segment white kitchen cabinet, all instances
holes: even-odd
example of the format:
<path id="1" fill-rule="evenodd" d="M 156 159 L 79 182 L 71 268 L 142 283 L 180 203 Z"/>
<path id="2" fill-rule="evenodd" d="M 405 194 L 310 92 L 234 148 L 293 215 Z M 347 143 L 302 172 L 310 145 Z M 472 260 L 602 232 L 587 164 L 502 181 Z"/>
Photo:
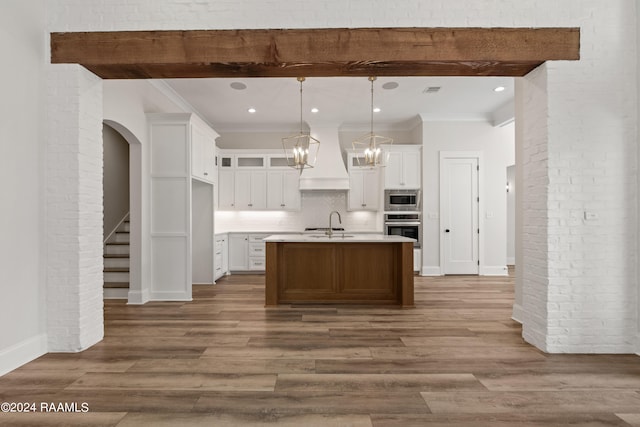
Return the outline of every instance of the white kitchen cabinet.
<path id="1" fill-rule="evenodd" d="M 254 169 L 258 168 L 263 169 L 266 167 L 266 155 L 262 154 L 251 154 L 235 154 L 236 165 L 235 165 L 237 169 L 245 169 L 249 168 Z"/>
<path id="2" fill-rule="evenodd" d="M 229 271 L 247 271 L 249 268 L 249 247 L 248 234 L 243 234 L 229 233 Z"/>
<path id="3" fill-rule="evenodd" d="M 266 172 L 261 170 L 236 170 L 234 178 L 234 188 L 235 208 L 245 210 L 261 210 L 266 209 Z"/>
<path id="4" fill-rule="evenodd" d="M 266 245 L 263 239 L 269 236 L 268 234 L 249 234 L 249 271 L 265 271 L 266 267 Z"/>
<path id="5" fill-rule="evenodd" d="M 417 189 L 421 188 L 421 146 L 398 146 L 392 145 L 384 148 L 388 153 L 388 157 L 384 173 L 385 189 Z"/>
<path id="6" fill-rule="evenodd" d="M 360 169 L 352 169 L 349 171 L 350 181 L 350 187 L 348 201 L 348 210 L 352 211 L 359 210 L 371 210 L 375 211 L 379 209 L 380 188 L 379 183 L 379 174 L 377 169 L 370 169 L 362 168 Z"/>
<path id="7" fill-rule="evenodd" d="M 218 209 L 225 210 L 234 209 L 235 203 L 235 186 L 234 182 L 235 174 L 235 170 L 224 169 L 220 168 L 218 172 Z"/>
<path id="8" fill-rule="evenodd" d="M 301 204 L 301 200 L 299 188 L 299 175 L 298 171 L 292 170 L 273 170 L 268 172 L 267 177 L 267 209 L 274 210 L 300 210 Z"/>
<path id="9" fill-rule="evenodd" d="M 229 233 L 229 271 L 264 271 L 266 266 L 265 257 L 265 244 L 263 240 L 269 234 L 257 234 Z"/>
<path id="10" fill-rule="evenodd" d="M 218 136 L 212 130 L 196 123 L 191 123 L 191 166 L 192 176 L 197 179 L 212 183 L 215 182 L 215 138 Z"/>
<path id="11" fill-rule="evenodd" d="M 192 283 L 212 283 L 214 275 L 213 261 L 214 257 L 213 215 L 214 209 L 214 187 L 215 177 L 213 172 L 216 133 L 194 114 L 174 113 L 149 113 L 147 117 L 149 128 L 149 169 L 150 173 L 149 188 L 149 270 L 150 274 L 149 300 L 192 300 Z"/>
<path id="12" fill-rule="evenodd" d="M 214 263 L 215 272 L 214 275 L 214 280 L 217 280 L 221 277 L 228 273 L 229 269 L 228 254 L 228 234 L 220 234 L 215 236 Z"/>

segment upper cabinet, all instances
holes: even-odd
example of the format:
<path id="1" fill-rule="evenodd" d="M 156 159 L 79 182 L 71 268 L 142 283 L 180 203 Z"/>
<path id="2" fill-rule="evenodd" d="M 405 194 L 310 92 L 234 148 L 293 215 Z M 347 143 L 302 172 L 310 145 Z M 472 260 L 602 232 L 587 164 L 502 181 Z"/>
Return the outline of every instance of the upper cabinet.
<path id="1" fill-rule="evenodd" d="M 218 206 L 221 210 L 301 210 L 301 197 L 299 187 L 299 172 L 287 166 L 287 160 L 280 150 L 266 150 L 262 151 L 246 150 L 220 150 L 218 158 L 219 201 Z"/>
<path id="2" fill-rule="evenodd" d="M 274 210 L 299 210 L 301 207 L 301 200 L 299 188 L 299 173 L 294 170 L 270 170 L 267 176 L 267 209 Z"/>
<path id="3" fill-rule="evenodd" d="M 192 121 L 191 128 L 191 173 L 194 178 L 212 183 L 216 181 L 215 146 L 215 139 L 218 135 L 204 124 L 196 121 Z"/>
<path id="4" fill-rule="evenodd" d="M 379 168 L 372 168 L 364 165 L 364 158 L 355 153 L 350 151 L 348 154 L 348 168 L 350 184 L 347 209 L 351 211 L 362 210 L 370 210 L 375 211 L 379 210 L 380 190 L 380 175 Z"/>
<path id="5" fill-rule="evenodd" d="M 234 186 L 235 200 L 234 204 L 237 210 L 262 210 L 266 209 L 266 172 L 263 170 L 236 170 Z"/>
<path id="6" fill-rule="evenodd" d="M 388 145 L 383 148 L 389 154 L 384 172 L 385 189 L 417 189 L 421 188 L 421 146 L 409 145 Z"/>

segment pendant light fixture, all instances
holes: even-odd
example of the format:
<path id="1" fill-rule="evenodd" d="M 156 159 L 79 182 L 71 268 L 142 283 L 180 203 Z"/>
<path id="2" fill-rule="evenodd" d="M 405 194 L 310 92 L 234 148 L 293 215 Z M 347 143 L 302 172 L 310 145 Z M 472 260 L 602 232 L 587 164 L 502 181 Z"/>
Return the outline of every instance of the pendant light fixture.
<path id="1" fill-rule="evenodd" d="M 357 152 L 363 154 L 363 156 L 357 155 L 356 157 L 360 166 L 366 166 L 373 167 L 384 166 L 384 162 L 382 150 L 380 146 L 382 144 L 393 144 L 393 139 L 391 138 L 374 134 L 373 130 L 374 100 L 374 82 L 376 78 L 375 76 L 371 76 L 367 79 L 371 82 L 371 101 L 370 112 L 371 116 L 370 125 L 370 132 L 360 137 L 352 142 L 353 149 Z"/>
<path id="2" fill-rule="evenodd" d="M 283 138 L 282 141 L 283 149 L 289 166 L 302 172 L 303 168 L 313 168 L 317 158 L 320 142 L 308 133 L 303 132 L 303 118 L 302 114 L 303 110 L 302 96 L 303 92 L 302 84 L 305 80 L 304 76 L 296 78 L 300 83 L 300 130 L 299 134 Z"/>

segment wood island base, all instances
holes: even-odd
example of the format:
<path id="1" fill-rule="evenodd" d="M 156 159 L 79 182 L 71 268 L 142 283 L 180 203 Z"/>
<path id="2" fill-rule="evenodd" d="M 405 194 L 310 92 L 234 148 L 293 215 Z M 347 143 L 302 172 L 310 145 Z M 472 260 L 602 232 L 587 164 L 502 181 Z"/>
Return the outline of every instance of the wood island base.
<path id="1" fill-rule="evenodd" d="M 269 307 L 281 304 L 339 304 L 377 304 L 398 305 L 405 308 L 414 307 L 413 243 L 409 242 L 271 242 L 267 240 L 266 247 L 266 267 L 265 306 Z"/>

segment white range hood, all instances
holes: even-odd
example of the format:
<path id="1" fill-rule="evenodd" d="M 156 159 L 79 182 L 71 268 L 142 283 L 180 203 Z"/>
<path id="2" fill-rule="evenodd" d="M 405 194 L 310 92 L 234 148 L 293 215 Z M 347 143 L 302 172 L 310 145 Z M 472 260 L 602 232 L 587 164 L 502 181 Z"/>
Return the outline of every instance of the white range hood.
<path id="1" fill-rule="evenodd" d="M 349 177 L 343 159 L 339 142 L 338 126 L 311 126 L 310 134 L 320 142 L 315 168 L 305 168 L 301 174 L 299 182 L 300 186 L 300 190 L 339 190 L 344 191 L 349 190 Z"/>

